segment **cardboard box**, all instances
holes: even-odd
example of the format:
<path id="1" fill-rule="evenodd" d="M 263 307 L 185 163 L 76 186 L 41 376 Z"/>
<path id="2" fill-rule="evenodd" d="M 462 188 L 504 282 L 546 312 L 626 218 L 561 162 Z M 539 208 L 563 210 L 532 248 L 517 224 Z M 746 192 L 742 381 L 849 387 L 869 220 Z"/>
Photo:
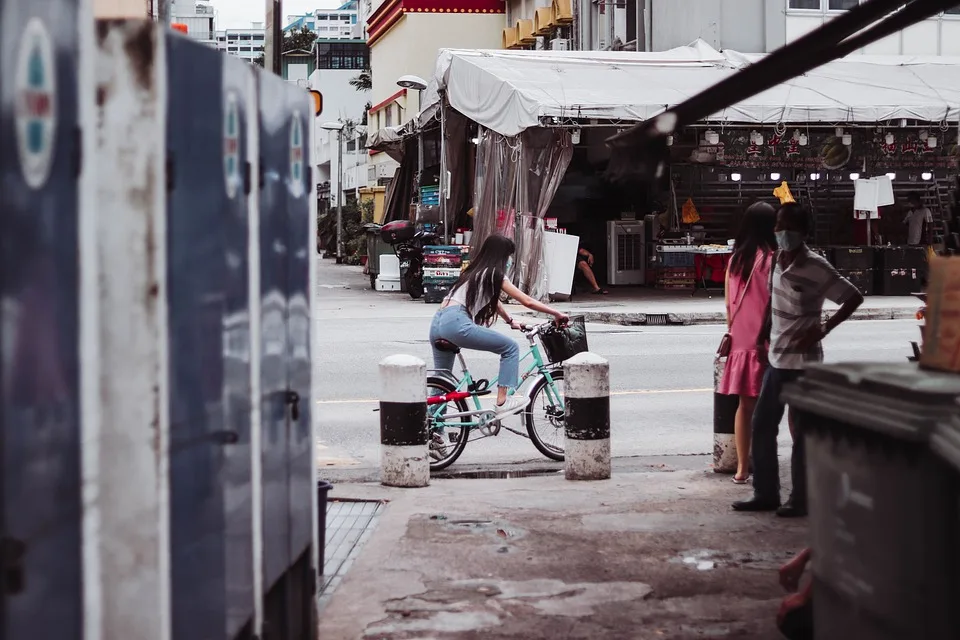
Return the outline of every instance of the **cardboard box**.
<path id="1" fill-rule="evenodd" d="M 930 272 L 927 293 L 927 310 L 925 318 L 924 339 L 920 362 L 921 367 L 943 371 L 960 372 L 960 258 L 935 257 L 930 259 Z"/>

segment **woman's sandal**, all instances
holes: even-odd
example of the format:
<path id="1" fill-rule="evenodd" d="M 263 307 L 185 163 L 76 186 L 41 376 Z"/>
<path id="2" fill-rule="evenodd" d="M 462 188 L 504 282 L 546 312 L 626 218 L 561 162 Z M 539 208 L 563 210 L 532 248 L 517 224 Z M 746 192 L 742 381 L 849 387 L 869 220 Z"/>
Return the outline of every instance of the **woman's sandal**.
<path id="1" fill-rule="evenodd" d="M 595 295 L 608 295 L 609 291 L 603 288 L 600 288 L 592 292 Z"/>
<path id="2" fill-rule="evenodd" d="M 733 483 L 739 485 L 744 485 L 748 483 L 750 479 L 749 475 L 745 477 L 741 477 L 734 475 L 732 479 Z"/>

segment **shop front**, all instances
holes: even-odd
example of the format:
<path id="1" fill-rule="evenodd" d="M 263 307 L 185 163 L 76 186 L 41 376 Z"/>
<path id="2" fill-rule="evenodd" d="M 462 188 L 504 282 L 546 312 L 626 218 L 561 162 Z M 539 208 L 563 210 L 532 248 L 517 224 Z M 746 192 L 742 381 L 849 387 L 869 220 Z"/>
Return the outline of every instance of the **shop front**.
<path id="1" fill-rule="evenodd" d="M 587 52 L 441 51 L 417 128 L 436 150 L 418 171 L 408 169 L 418 188 L 387 211 L 390 218 L 408 217 L 475 248 L 493 232 L 512 237 L 519 247 L 514 280 L 535 297 L 571 294 L 579 245 L 586 246 L 595 258 L 593 268 L 601 284 L 681 290 L 721 286 L 740 214 L 754 200 L 777 201 L 773 191 L 785 182 L 795 199 L 811 208 L 815 242 L 819 247 L 900 245 L 906 242 L 902 205 L 916 191 L 933 215 L 930 242 L 945 245 L 956 184 L 960 60 L 872 58 L 833 62 L 730 108 L 672 136 L 670 168 L 655 185 L 612 177 L 607 139 L 626 127 L 649 118 L 725 78 L 756 58 L 733 52 L 718 53 L 702 42 L 661 53 Z M 889 175 L 895 202 L 858 222 L 854 199 L 857 180 Z M 860 259 L 856 267 L 871 271 L 883 264 L 881 258 Z M 413 166 L 415 144 L 408 140 L 402 165 Z M 433 206 L 422 206 L 426 193 L 435 198 Z"/>

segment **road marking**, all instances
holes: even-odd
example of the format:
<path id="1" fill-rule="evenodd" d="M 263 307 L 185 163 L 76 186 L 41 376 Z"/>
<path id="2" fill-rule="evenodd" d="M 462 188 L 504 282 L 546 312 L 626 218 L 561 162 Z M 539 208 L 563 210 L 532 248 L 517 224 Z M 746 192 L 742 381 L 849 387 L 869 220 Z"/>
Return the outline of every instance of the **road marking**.
<path id="1" fill-rule="evenodd" d="M 610 396 L 635 395 L 685 394 L 704 393 L 711 393 L 715 390 L 711 388 L 691 388 L 689 389 L 645 389 L 631 390 L 611 391 Z M 344 399 L 340 400 L 317 400 L 315 404 L 326 405 L 367 404 L 376 404 L 380 401 L 376 399 Z"/>

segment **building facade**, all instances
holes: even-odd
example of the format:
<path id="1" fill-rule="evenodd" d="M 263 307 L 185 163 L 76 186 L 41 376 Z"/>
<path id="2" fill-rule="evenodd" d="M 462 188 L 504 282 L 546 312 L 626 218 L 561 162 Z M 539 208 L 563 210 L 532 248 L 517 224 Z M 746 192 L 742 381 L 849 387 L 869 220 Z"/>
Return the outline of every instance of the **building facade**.
<path id="1" fill-rule="evenodd" d="M 351 40 L 364 37 L 360 19 L 360 0 L 351 0 L 334 9 L 319 9 L 313 12 L 296 16 L 288 16 L 287 25 L 283 30 L 295 30 L 305 27 L 316 33 L 319 39 L 344 39 Z"/>
<path id="2" fill-rule="evenodd" d="M 420 109 L 420 97 L 417 91 L 400 88 L 396 83 L 404 75 L 414 75 L 429 81 L 434 73 L 438 51 L 444 48 L 487 49 L 500 47 L 505 7 L 502 0 L 375 0 L 366 23 L 372 73 L 371 108 L 368 115 L 370 131 L 402 125 L 411 119 Z M 369 173 L 375 181 L 388 181 L 399 165 L 384 153 L 372 153 Z"/>
<path id="3" fill-rule="evenodd" d="M 767 53 L 795 40 L 858 4 L 859 0 L 507 0 L 502 41 L 503 48 L 606 50 L 610 49 L 660 51 L 689 44 L 699 38 L 717 49 L 731 49 L 747 53 Z M 960 5 L 959 6 L 859 50 L 863 54 L 923 55 L 960 55 Z"/>
<path id="4" fill-rule="evenodd" d="M 254 61 L 264 54 L 265 40 L 266 35 L 263 23 L 253 23 L 249 29 L 230 29 L 218 31 L 216 37 L 216 45 L 218 49 L 227 53 L 250 61 Z"/>

